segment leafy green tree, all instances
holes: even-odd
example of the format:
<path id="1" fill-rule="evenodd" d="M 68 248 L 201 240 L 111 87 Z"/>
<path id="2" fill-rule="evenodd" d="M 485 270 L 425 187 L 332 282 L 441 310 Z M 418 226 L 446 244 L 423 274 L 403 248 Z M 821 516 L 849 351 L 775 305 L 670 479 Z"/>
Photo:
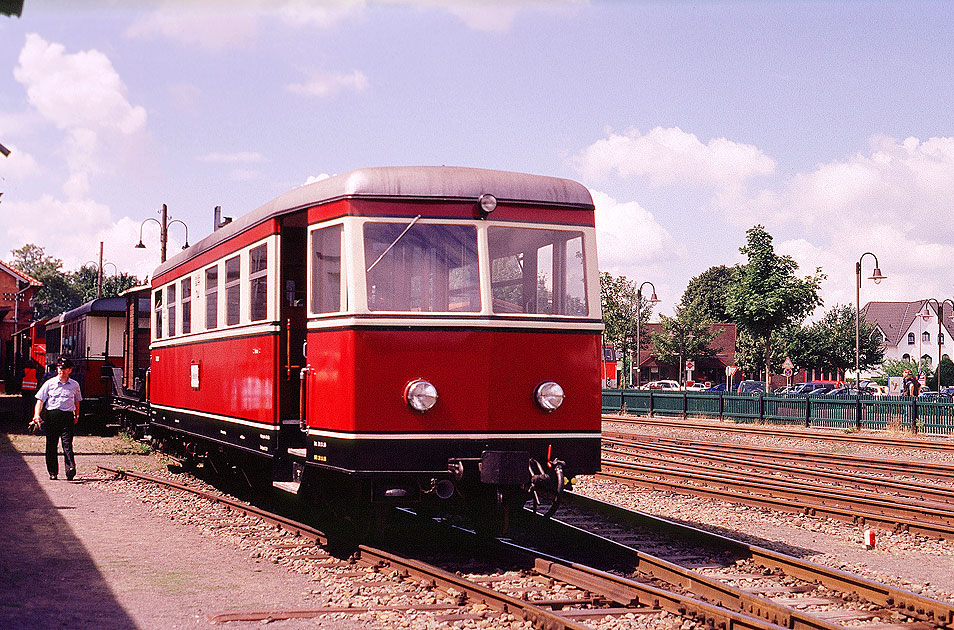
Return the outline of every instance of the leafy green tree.
<path id="1" fill-rule="evenodd" d="M 940 373 L 942 387 L 954 385 L 954 361 L 945 355 L 941 359 L 938 366 L 938 369 Z"/>
<path id="2" fill-rule="evenodd" d="M 901 359 L 885 359 L 881 366 L 882 377 L 877 379 L 880 384 L 887 384 L 887 377 L 894 376 L 902 376 L 905 369 L 910 369 L 914 375 L 919 375 L 922 371 L 926 376 L 929 384 L 933 376 L 933 372 L 924 359 L 918 362 Z"/>
<path id="3" fill-rule="evenodd" d="M 731 323 L 732 321 L 726 310 L 727 295 L 728 287 L 733 275 L 733 269 L 723 265 L 711 267 L 698 276 L 692 278 L 683 294 L 679 304 L 681 308 L 697 312 L 698 317 L 707 319 L 713 323 Z"/>
<path id="4" fill-rule="evenodd" d="M 713 356 L 716 352 L 710 348 L 710 344 L 718 333 L 711 328 L 712 321 L 700 315 L 699 311 L 676 306 L 675 317 L 659 315 L 662 331 L 651 335 L 656 360 L 664 364 L 677 366 L 681 382 L 686 360 Z"/>
<path id="5" fill-rule="evenodd" d="M 98 280 L 98 268 L 91 265 L 85 265 L 73 274 L 73 281 L 81 297 L 81 304 L 97 298 Z M 125 272 L 121 272 L 113 276 L 103 275 L 102 297 L 112 297 L 129 288 L 139 284 L 138 278 Z"/>
<path id="6" fill-rule="evenodd" d="M 739 250 L 749 259 L 746 264 L 736 266 L 727 292 L 726 311 L 735 323 L 745 330 L 762 351 L 762 364 L 765 370 L 766 390 L 768 390 L 773 354 L 773 341 L 777 340 L 778 334 L 785 326 L 800 322 L 822 302 L 819 296 L 820 282 L 826 277 L 819 268 L 814 275 L 800 279 L 794 274 L 799 265 L 789 256 L 775 254 L 771 235 L 759 224 L 747 231 L 747 244 Z"/>
<path id="7" fill-rule="evenodd" d="M 622 375 L 632 374 L 629 354 L 635 349 L 636 333 L 636 320 L 638 314 L 641 326 L 645 326 L 651 314 L 652 306 L 646 296 L 642 296 L 641 306 L 637 309 L 637 286 L 624 276 L 615 277 L 603 271 L 600 275 L 601 302 L 604 327 L 604 338 L 613 343 L 618 355 L 622 360 Z M 644 334 L 640 338 L 640 347 L 645 348 L 648 344 L 648 335 Z"/>
<path id="8" fill-rule="evenodd" d="M 38 319 L 52 316 L 80 305 L 82 300 L 68 273 L 62 271 L 62 260 L 46 255 L 43 248 L 32 244 L 27 244 L 22 247 L 12 251 L 13 256 L 10 265 L 42 282 L 44 286 L 38 289 L 34 294 L 34 317 Z"/>

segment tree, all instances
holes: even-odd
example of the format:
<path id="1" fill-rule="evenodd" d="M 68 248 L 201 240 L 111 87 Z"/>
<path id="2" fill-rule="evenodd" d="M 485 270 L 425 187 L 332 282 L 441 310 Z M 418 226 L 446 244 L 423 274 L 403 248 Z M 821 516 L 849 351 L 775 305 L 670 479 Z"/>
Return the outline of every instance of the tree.
<path id="1" fill-rule="evenodd" d="M 81 298 L 81 304 L 97 298 L 98 282 L 98 267 L 87 265 L 80 268 L 73 276 L 74 284 Z M 109 297 L 116 296 L 123 291 L 139 284 L 138 278 L 125 272 L 121 272 L 113 276 L 103 276 L 102 287 L 102 297 Z"/>
<path id="2" fill-rule="evenodd" d="M 749 259 L 745 265 L 736 265 L 727 293 L 726 312 L 745 331 L 762 350 L 762 362 L 765 372 L 766 391 L 768 391 L 773 353 L 773 334 L 779 332 L 787 325 L 800 322 L 813 310 L 822 303 L 819 294 L 820 283 L 826 277 L 818 267 L 815 275 L 801 279 L 794 276 L 799 265 L 788 255 L 776 255 L 772 242 L 772 236 L 759 224 L 747 231 L 747 244 L 739 250 Z"/>
<path id="3" fill-rule="evenodd" d="M 45 254 L 44 249 L 33 244 L 27 244 L 13 252 L 12 266 L 42 282 L 44 286 L 37 290 L 34 295 L 34 318 L 39 319 L 56 315 L 81 305 L 97 297 L 98 269 L 92 266 L 81 267 L 76 273 L 62 271 L 62 261 Z M 137 277 L 123 271 L 114 276 L 103 278 L 103 297 L 117 296 L 120 292 L 140 283 Z"/>
<path id="4" fill-rule="evenodd" d="M 729 284 L 732 278 L 733 269 L 722 265 L 711 267 L 698 276 L 692 278 L 683 294 L 679 304 L 681 308 L 697 312 L 697 316 L 708 320 L 713 323 L 719 323 L 732 322 L 726 310 L 727 293 Z"/>
<path id="5" fill-rule="evenodd" d="M 709 346 L 718 333 L 712 329 L 710 320 L 700 316 L 699 312 L 676 306 L 675 317 L 660 316 L 661 332 L 652 334 L 651 339 L 657 362 L 679 366 L 679 374 L 682 376 L 686 359 L 699 359 L 716 354 Z"/>
<path id="6" fill-rule="evenodd" d="M 622 371 L 624 375 L 632 372 L 628 354 L 635 348 L 637 312 L 639 317 L 640 326 L 644 326 L 648 321 L 653 307 L 644 295 L 637 309 L 637 286 L 624 276 L 615 277 L 604 271 L 600 275 L 601 302 L 604 326 L 604 338 L 612 342 L 622 360 Z M 640 337 L 640 348 L 648 345 L 647 335 Z"/>
<path id="7" fill-rule="evenodd" d="M 927 381 L 930 383 L 933 373 L 931 369 L 924 360 L 918 362 L 902 359 L 886 359 L 881 366 L 883 376 L 877 380 L 882 384 L 887 384 L 887 377 L 894 376 L 902 376 L 905 369 L 911 370 L 913 374 L 917 376 L 922 372 L 926 375 Z"/>
<path id="8" fill-rule="evenodd" d="M 27 244 L 13 252 L 12 266 L 42 282 L 44 286 L 39 288 L 34 294 L 34 317 L 38 319 L 58 314 L 82 304 L 80 295 L 71 281 L 70 275 L 62 271 L 62 260 L 46 255 L 44 249 L 33 244 Z"/>
<path id="9" fill-rule="evenodd" d="M 938 371 L 940 372 L 941 382 L 941 387 L 954 385 L 954 362 L 945 354 L 941 359 L 938 365 Z"/>

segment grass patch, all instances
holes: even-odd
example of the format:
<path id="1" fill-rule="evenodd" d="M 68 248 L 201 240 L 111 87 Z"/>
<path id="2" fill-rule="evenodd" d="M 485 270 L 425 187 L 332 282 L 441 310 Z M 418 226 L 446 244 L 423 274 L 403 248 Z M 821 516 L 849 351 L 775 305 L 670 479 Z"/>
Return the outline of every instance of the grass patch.
<path id="1" fill-rule="evenodd" d="M 149 455 L 153 453 L 152 447 L 148 444 L 137 440 L 131 435 L 125 432 L 120 432 L 118 436 L 119 442 L 114 448 L 113 453 L 120 455 Z"/>

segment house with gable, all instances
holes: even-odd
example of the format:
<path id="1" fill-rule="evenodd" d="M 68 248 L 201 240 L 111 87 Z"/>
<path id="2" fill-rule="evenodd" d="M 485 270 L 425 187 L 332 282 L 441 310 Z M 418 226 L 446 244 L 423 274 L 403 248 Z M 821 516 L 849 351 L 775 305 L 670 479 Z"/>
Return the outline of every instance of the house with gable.
<path id="1" fill-rule="evenodd" d="M 954 314 L 950 304 L 945 305 L 943 312 L 943 321 L 939 322 L 938 313 L 933 300 L 920 300 L 911 302 L 870 302 L 862 308 L 861 315 L 865 322 L 874 326 L 874 335 L 880 336 L 885 348 L 884 359 L 890 359 L 918 361 L 923 358 L 932 368 L 937 365 L 942 357 L 951 358 L 953 343 L 951 335 L 954 330 Z"/>
<path id="2" fill-rule="evenodd" d="M 0 261 L 0 367 L 0 392 L 4 391 L 5 383 L 15 377 L 13 363 L 14 356 L 13 337 L 17 331 L 29 325 L 33 320 L 33 310 L 32 303 L 34 292 L 44 284 L 28 275 Z"/>

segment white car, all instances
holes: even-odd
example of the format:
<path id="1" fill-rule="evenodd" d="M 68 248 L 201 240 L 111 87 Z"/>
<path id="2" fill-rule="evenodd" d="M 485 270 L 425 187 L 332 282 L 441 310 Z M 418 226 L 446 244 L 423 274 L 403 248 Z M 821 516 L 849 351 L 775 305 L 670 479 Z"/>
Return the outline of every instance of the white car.
<path id="1" fill-rule="evenodd" d="M 642 386 L 641 389 L 658 390 L 668 390 L 677 391 L 681 389 L 677 381 L 671 380 L 659 380 L 650 382 Z"/>

